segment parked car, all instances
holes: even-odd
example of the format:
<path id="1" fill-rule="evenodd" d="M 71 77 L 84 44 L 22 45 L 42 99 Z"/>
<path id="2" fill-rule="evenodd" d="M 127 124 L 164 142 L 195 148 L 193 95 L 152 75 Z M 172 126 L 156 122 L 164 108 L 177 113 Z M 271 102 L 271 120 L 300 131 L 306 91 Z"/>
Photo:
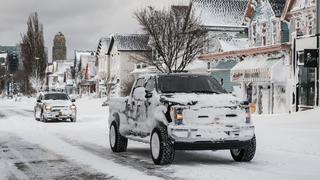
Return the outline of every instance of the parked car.
<path id="1" fill-rule="evenodd" d="M 109 124 L 110 128 L 109 135 L 110 145 L 113 152 L 121 152 L 126 151 L 128 139 L 142 142 L 150 144 L 150 152 L 154 163 L 159 165 L 173 163 L 175 150 L 230 150 L 232 156 L 235 161 L 247 162 L 252 160 L 255 154 L 256 146 L 256 141 L 255 134 L 247 102 L 243 102 L 232 95 L 227 93 L 215 79 L 207 75 L 187 74 L 159 74 L 143 76 L 136 80 L 128 97 L 111 98 L 109 102 Z"/>
<path id="2" fill-rule="evenodd" d="M 75 100 L 70 98 L 67 94 L 59 92 L 48 92 L 46 93 L 42 93 L 37 97 L 37 101 L 35 106 L 34 109 L 34 116 L 36 120 L 39 120 L 45 122 L 52 120 L 54 121 L 57 120 L 62 120 L 64 121 L 70 118 L 71 122 L 76 122 L 77 113 L 77 109 L 75 103 L 74 105 Z"/>

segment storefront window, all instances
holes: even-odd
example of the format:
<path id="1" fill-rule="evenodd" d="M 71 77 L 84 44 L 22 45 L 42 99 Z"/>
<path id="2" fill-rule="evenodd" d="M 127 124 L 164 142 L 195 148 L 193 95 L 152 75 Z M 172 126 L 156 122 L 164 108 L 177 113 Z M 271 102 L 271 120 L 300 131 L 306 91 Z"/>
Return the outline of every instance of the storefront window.
<path id="1" fill-rule="evenodd" d="M 307 31 L 308 35 L 312 35 L 313 33 L 313 28 L 314 20 L 312 15 L 308 15 L 310 16 L 307 16 Z"/>
<path id="2" fill-rule="evenodd" d="M 315 68 L 308 68 L 301 66 L 299 66 L 299 84 L 298 93 L 299 101 L 299 105 L 306 106 L 314 106 L 315 104 Z"/>

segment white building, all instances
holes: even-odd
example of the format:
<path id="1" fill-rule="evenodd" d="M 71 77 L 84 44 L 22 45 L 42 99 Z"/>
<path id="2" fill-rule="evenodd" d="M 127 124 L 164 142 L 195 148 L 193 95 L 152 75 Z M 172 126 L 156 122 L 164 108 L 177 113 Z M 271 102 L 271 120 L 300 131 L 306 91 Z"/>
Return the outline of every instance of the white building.
<path id="1" fill-rule="evenodd" d="M 75 89 L 75 84 L 74 80 L 72 76 L 72 71 L 74 67 L 74 61 L 72 60 L 55 60 L 51 65 L 47 66 L 47 70 L 46 71 L 48 75 L 47 79 L 48 83 L 48 86 L 49 90 L 62 91 L 66 92 L 66 93 L 70 94 L 74 93 Z"/>
<path id="2" fill-rule="evenodd" d="M 99 43 L 97 51 L 98 63 L 98 78 L 101 86 L 101 82 L 106 81 L 106 94 L 114 96 L 126 96 L 131 89 L 131 86 L 134 80 L 134 75 L 132 72 L 137 69 L 146 68 L 146 65 L 142 62 L 144 58 L 143 54 L 151 52 L 147 45 L 149 38 L 147 35 L 139 34 L 128 34 L 124 35 L 112 35 L 108 38 L 102 38 Z"/>
<path id="3" fill-rule="evenodd" d="M 103 97 L 103 96 L 107 95 L 107 82 L 109 81 L 110 73 L 109 66 L 110 68 L 110 59 L 109 61 L 110 56 L 108 54 L 109 49 L 111 40 L 111 37 L 104 37 L 99 40 L 99 42 L 98 47 L 96 52 L 97 62 L 98 60 L 97 75 L 97 93 L 99 97 Z"/>
<path id="4" fill-rule="evenodd" d="M 319 76 L 320 72 L 319 67 L 319 63 L 320 35 L 316 31 L 317 24 L 316 11 L 316 0 L 287 0 L 284 13 L 282 15 L 282 19 L 286 21 L 290 24 L 290 33 L 292 44 L 292 69 L 291 69 L 294 79 L 294 83 L 292 86 L 293 92 L 291 96 L 292 98 L 292 103 L 291 105 L 292 111 L 299 111 L 313 108 L 319 106 L 320 102 L 319 98 L 320 94 L 319 91 L 320 87 L 319 82 Z"/>
<path id="5" fill-rule="evenodd" d="M 94 52 L 93 52 L 89 54 L 83 54 L 79 56 L 79 60 L 76 70 L 77 68 L 77 81 L 79 89 L 79 93 L 82 94 L 95 94 L 96 92 L 97 74 L 97 70 L 96 66 L 97 60 Z"/>

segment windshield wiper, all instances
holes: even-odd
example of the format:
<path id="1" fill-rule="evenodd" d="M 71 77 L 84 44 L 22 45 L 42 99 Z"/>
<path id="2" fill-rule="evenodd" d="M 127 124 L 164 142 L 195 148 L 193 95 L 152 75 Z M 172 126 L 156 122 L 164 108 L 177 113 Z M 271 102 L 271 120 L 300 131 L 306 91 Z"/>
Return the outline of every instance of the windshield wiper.
<path id="1" fill-rule="evenodd" d="M 220 92 L 219 91 L 207 90 L 196 90 L 191 92 L 196 93 L 207 93 L 212 94 L 210 93 L 220 94 Z"/>

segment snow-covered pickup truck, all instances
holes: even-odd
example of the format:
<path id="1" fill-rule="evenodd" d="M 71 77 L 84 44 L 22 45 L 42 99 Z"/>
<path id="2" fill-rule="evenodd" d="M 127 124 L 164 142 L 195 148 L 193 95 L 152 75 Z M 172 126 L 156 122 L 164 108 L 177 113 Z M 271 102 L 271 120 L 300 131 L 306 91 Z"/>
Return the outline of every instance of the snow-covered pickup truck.
<path id="1" fill-rule="evenodd" d="M 150 143 L 150 148 L 151 156 L 155 164 L 170 164 L 174 159 L 175 150 L 230 150 L 234 160 L 246 162 L 252 160 L 254 156 L 256 148 L 256 140 L 253 126 L 247 103 L 239 101 L 237 98 L 227 93 L 215 79 L 207 75 L 187 74 L 159 74 L 155 75 L 149 75 L 141 77 L 136 80 L 128 97 L 120 98 L 111 98 L 109 102 L 109 122 L 110 128 L 109 135 L 110 145 L 113 152 L 126 152 L 128 139 L 148 143 Z"/>

